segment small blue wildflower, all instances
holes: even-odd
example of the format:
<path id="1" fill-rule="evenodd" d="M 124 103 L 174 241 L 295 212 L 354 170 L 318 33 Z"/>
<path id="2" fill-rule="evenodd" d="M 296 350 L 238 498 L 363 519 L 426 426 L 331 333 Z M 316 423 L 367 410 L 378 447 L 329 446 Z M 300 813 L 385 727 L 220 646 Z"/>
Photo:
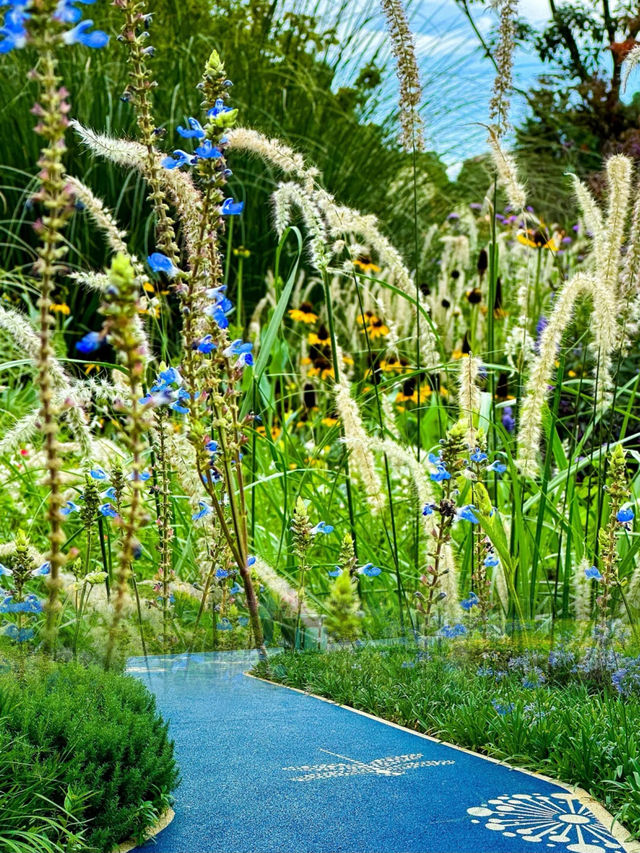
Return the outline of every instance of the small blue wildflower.
<path id="1" fill-rule="evenodd" d="M 0 28 L 0 34 L 4 37 L 0 45 L 0 54 L 5 54 L 15 49 L 21 49 L 26 45 L 28 34 L 25 27 L 25 23 L 29 16 L 24 10 L 23 6 L 18 5 L 6 12 L 2 28 Z"/>
<path id="2" fill-rule="evenodd" d="M 432 515 L 436 506 L 434 503 L 429 503 L 424 506 L 422 512 L 423 516 L 428 516 Z"/>
<path id="3" fill-rule="evenodd" d="M 79 23 L 70 30 L 63 34 L 62 39 L 67 45 L 78 43 L 91 48 L 98 49 L 106 46 L 109 40 L 109 36 L 104 32 L 100 30 L 89 31 L 94 24 L 90 18 Z"/>
<path id="4" fill-rule="evenodd" d="M 14 624 L 9 624 L 4 630 L 4 634 L 13 640 L 20 643 L 25 642 L 33 638 L 35 634 L 34 630 L 30 628 L 18 628 L 18 626 Z"/>
<path id="5" fill-rule="evenodd" d="M 238 215 L 242 213 L 244 208 L 244 201 L 235 202 L 232 198 L 228 198 L 223 201 L 221 208 L 221 215 L 225 216 L 228 215 Z"/>
<path id="6" fill-rule="evenodd" d="M 23 601 L 15 601 L 13 595 L 8 595 L 0 604 L 0 612 L 7 613 L 38 613 L 43 611 L 43 603 L 34 595 L 28 595 Z"/>
<path id="7" fill-rule="evenodd" d="M 103 338 L 100 333 L 93 331 L 84 335 L 75 345 L 77 351 L 84 354 L 89 354 L 94 352 L 99 349 L 103 342 Z"/>
<path id="8" fill-rule="evenodd" d="M 115 487 L 111 486 L 102 493 L 102 497 L 106 498 L 110 500 L 116 500 L 117 497 Z"/>
<path id="9" fill-rule="evenodd" d="M 229 571 L 225 569 L 220 568 L 216 570 L 216 578 L 223 579 L 228 577 L 229 575 Z"/>
<path id="10" fill-rule="evenodd" d="M 413 661 L 403 661 L 401 665 L 402 668 L 414 668 L 416 664 L 415 660 L 411 660 Z"/>
<path id="11" fill-rule="evenodd" d="M 209 139 L 205 139 L 195 150 L 195 154 L 202 159 L 219 159 L 222 155 L 221 149 L 213 145 Z"/>
<path id="12" fill-rule="evenodd" d="M 494 460 L 494 462 L 489 465 L 486 470 L 500 474 L 506 473 L 507 468 L 506 464 L 503 463 L 498 460 Z"/>
<path id="13" fill-rule="evenodd" d="M 247 568 L 249 568 L 253 566 L 256 562 L 256 557 L 254 556 L 249 556 L 247 560 Z"/>
<path id="14" fill-rule="evenodd" d="M 457 513 L 456 516 L 458 520 L 463 520 L 468 521 L 473 524 L 477 524 L 479 523 L 478 519 L 475 514 L 477 508 L 472 504 L 466 505 L 460 508 Z"/>
<path id="15" fill-rule="evenodd" d="M 7 567 L 0 563 L 0 576 L 11 576 L 13 575 L 13 571 Z"/>
<path id="16" fill-rule="evenodd" d="M 72 501 L 69 500 L 60 510 L 60 512 L 63 516 L 67 516 L 74 512 L 79 511 L 79 507 Z"/>
<path id="17" fill-rule="evenodd" d="M 489 554 L 485 559 L 483 564 L 487 567 L 495 567 L 499 565 L 499 558 L 494 554 Z"/>
<path id="18" fill-rule="evenodd" d="M 208 503 L 200 499 L 199 503 L 200 509 L 192 515 L 192 520 L 198 520 L 210 514 L 212 510 Z"/>
<path id="19" fill-rule="evenodd" d="M 513 703 L 510 703 L 506 705 L 499 703 L 496 699 L 492 699 L 492 705 L 496 712 L 501 716 L 505 716 L 511 713 L 515 707 Z"/>
<path id="20" fill-rule="evenodd" d="M 175 149 L 172 154 L 162 159 L 161 164 L 164 168 L 170 170 L 175 168 L 179 168 L 185 165 L 192 165 L 197 162 L 197 158 L 182 149 Z"/>
<path id="21" fill-rule="evenodd" d="M 145 482 L 151 478 L 150 472 L 146 471 L 134 472 L 132 471 L 128 476 L 128 480 L 132 481 L 137 480 L 135 481 Z"/>
<path id="22" fill-rule="evenodd" d="M 616 515 L 616 519 L 619 523 L 624 524 L 628 524 L 634 520 L 634 510 L 630 507 L 619 509 Z"/>
<path id="23" fill-rule="evenodd" d="M 240 594 L 244 592 L 243 588 L 237 583 L 234 583 L 234 584 L 228 592 L 232 595 L 236 595 Z"/>
<path id="24" fill-rule="evenodd" d="M 440 482 L 445 481 L 451 479 L 451 475 L 447 470 L 444 464 L 439 464 L 436 469 L 436 471 L 431 473 L 430 476 L 431 479 L 436 482 Z"/>
<path id="25" fill-rule="evenodd" d="M 208 354 L 217 348 L 217 344 L 213 340 L 212 334 L 207 334 L 198 343 L 195 348 L 200 352 L 204 354 Z"/>
<path id="26" fill-rule="evenodd" d="M 501 421 L 506 431 L 510 433 L 514 431 L 516 423 L 515 419 L 513 416 L 513 408 L 510 406 L 506 406 L 503 410 Z"/>
<path id="27" fill-rule="evenodd" d="M 30 572 L 33 577 L 45 576 L 50 573 L 50 561 L 46 561 L 35 569 Z"/>
<path id="28" fill-rule="evenodd" d="M 461 607 L 466 611 L 471 611 L 471 609 L 479 604 L 479 600 L 477 596 L 474 592 L 470 592 L 469 596 L 465 599 L 460 602 Z"/>
<path id="29" fill-rule="evenodd" d="M 223 617 L 218 621 L 216 626 L 218 630 L 232 630 L 232 625 L 230 621 L 227 617 Z"/>
<path id="30" fill-rule="evenodd" d="M 594 579 L 598 581 L 602 580 L 602 576 L 600 572 L 597 567 L 594 565 L 585 569 L 584 570 L 584 574 L 587 579 Z"/>
<path id="31" fill-rule="evenodd" d="M 232 108 L 225 106 L 224 101 L 219 97 L 215 102 L 214 106 L 208 110 L 207 115 L 210 118 L 214 118 L 223 113 L 232 111 Z"/>
<path id="32" fill-rule="evenodd" d="M 340 567 L 335 567 L 335 569 L 328 571 L 328 576 L 331 577 L 337 577 L 341 575 L 342 571 Z"/>
<path id="33" fill-rule="evenodd" d="M 180 388 L 177 394 L 177 399 L 169 406 L 172 410 L 182 414 L 189 414 L 189 408 L 183 405 L 181 401 L 189 400 L 191 396 L 184 388 Z"/>
<path id="34" fill-rule="evenodd" d="M 147 257 L 147 262 L 152 271 L 158 273 L 163 273 L 170 278 L 175 276 L 178 271 L 171 259 L 162 253 L 158 252 L 155 252 Z"/>
<path id="35" fill-rule="evenodd" d="M 446 624 L 441 628 L 439 633 L 443 637 L 448 639 L 452 639 L 457 637 L 462 636 L 467 633 L 466 627 L 460 623 L 456 623 L 455 625 L 451 626 Z"/>
<path id="36" fill-rule="evenodd" d="M 92 479 L 103 481 L 108 479 L 106 472 L 99 466 L 97 466 L 89 471 L 90 475 Z"/>
<path id="37" fill-rule="evenodd" d="M 249 622 L 248 617 L 243 616 L 239 616 L 237 622 L 238 620 L 238 625 L 242 627 L 246 627 L 247 626 Z"/>
<path id="38" fill-rule="evenodd" d="M 488 455 L 484 452 L 477 448 L 470 456 L 471 461 L 477 463 L 481 463 L 488 460 Z"/>
<path id="39" fill-rule="evenodd" d="M 238 356 L 236 367 L 252 366 L 254 362 L 251 353 L 253 347 L 253 343 L 243 343 L 241 339 L 236 339 L 224 350 L 223 355 L 229 358 L 234 356 Z"/>
<path id="40" fill-rule="evenodd" d="M 99 511 L 101 515 L 105 517 L 115 518 L 119 517 L 117 511 L 113 505 L 109 503 L 105 503 L 99 507 Z"/>
<path id="41" fill-rule="evenodd" d="M 204 130 L 198 120 L 190 116 L 187 120 L 190 128 L 186 129 L 180 125 L 176 129 L 178 134 L 184 138 L 193 138 L 202 139 L 206 136 Z"/>
<path id="42" fill-rule="evenodd" d="M 330 525 L 323 521 L 321 521 L 310 530 L 311 535 L 315 535 L 319 533 L 328 534 L 333 533 L 334 527 Z"/>
<path id="43" fill-rule="evenodd" d="M 369 562 L 359 569 L 358 570 L 358 574 L 363 574 L 369 577 L 374 577 L 380 575 L 382 570 L 378 567 Z"/>

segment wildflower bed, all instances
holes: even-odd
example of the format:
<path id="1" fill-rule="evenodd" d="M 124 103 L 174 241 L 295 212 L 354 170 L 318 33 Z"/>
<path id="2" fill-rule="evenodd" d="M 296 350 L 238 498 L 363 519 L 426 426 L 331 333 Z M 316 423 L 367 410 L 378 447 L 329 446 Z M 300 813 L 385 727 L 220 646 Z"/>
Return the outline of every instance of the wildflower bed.
<path id="1" fill-rule="evenodd" d="M 420 650 L 407 645 L 384 648 L 350 648 L 327 653 L 309 652 L 280 654 L 269 671 L 270 678 L 434 736 L 584 788 L 601 802 L 636 838 L 640 838 L 640 745 L 636 734 L 640 728 L 640 694 L 629 689 L 626 695 L 597 681 L 590 658 L 575 650 L 521 649 L 498 643 L 491 650 L 458 646 Z M 633 681 L 640 669 L 637 659 L 633 666 L 618 660 L 614 675 L 625 669 Z M 262 663 L 255 672 L 267 672 Z"/>

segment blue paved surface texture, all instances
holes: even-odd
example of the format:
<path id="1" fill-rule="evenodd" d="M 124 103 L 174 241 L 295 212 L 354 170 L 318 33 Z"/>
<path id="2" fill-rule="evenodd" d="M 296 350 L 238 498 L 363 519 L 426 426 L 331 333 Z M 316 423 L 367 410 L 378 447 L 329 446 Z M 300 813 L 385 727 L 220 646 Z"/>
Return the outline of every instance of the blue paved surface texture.
<path id="1" fill-rule="evenodd" d="M 169 719 L 183 778 L 175 802 L 176 817 L 170 826 L 140 850 L 162 853 L 442 853 L 514 853 L 540 851 L 599 853 L 623 849 L 584 805 L 560 787 L 313 698 L 244 676 L 254 659 L 240 652 L 182 657 L 160 657 L 131 660 L 129 669 L 156 693 L 160 710 Z"/>

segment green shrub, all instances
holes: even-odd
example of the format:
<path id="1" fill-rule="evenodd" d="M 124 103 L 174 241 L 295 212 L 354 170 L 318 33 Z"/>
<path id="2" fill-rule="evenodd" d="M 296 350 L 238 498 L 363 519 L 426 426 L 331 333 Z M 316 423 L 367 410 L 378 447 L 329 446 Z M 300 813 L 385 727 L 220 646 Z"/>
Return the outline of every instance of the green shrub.
<path id="1" fill-rule="evenodd" d="M 37 790 L 50 807 L 49 837 L 58 842 L 62 837 L 61 824 L 73 831 L 82 827 L 87 846 L 92 849 L 108 851 L 116 844 L 130 837 L 138 838 L 149 824 L 166 808 L 170 792 L 177 784 L 177 772 L 166 724 L 156 710 L 154 697 L 135 679 L 93 667 L 85 669 L 73 663 L 29 671 L 18 683 L 14 672 L 7 672 L 0 676 L 0 737 L 8 746 L 1 754 L 0 780 L 10 778 L 16 788 Z"/>

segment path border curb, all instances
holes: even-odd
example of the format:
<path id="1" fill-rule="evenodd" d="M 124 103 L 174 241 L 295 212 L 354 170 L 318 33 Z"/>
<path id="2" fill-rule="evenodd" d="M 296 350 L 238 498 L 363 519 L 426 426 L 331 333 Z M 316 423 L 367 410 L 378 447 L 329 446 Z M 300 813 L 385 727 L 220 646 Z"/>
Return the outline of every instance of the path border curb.
<path id="1" fill-rule="evenodd" d="M 314 699 L 328 703 L 394 728 L 417 736 L 432 742 L 446 746 L 458 751 L 481 758 L 504 767 L 510 770 L 517 771 L 556 785 L 575 795 L 579 802 L 586 806 L 620 844 L 627 853 L 640 853 L 640 841 L 633 840 L 629 831 L 607 811 L 603 805 L 582 788 L 570 785 L 561 781 L 537 772 L 515 766 L 491 756 L 465 748 L 376 716 L 348 705 L 344 705 L 326 697 L 321 696 L 302 689 L 293 687 L 255 675 L 250 672 L 244 672 L 244 676 L 284 689 L 296 692 Z"/>
<path id="2" fill-rule="evenodd" d="M 171 823 L 175 816 L 173 808 L 169 807 L 159 818 L 153 825 L 146 830 L 143 840 L 138 842 L 131 839 L 126 840 L 119 845 L 112 849 L 112 853 L 129 853 L 144 844 L 162 831 Z"/>

